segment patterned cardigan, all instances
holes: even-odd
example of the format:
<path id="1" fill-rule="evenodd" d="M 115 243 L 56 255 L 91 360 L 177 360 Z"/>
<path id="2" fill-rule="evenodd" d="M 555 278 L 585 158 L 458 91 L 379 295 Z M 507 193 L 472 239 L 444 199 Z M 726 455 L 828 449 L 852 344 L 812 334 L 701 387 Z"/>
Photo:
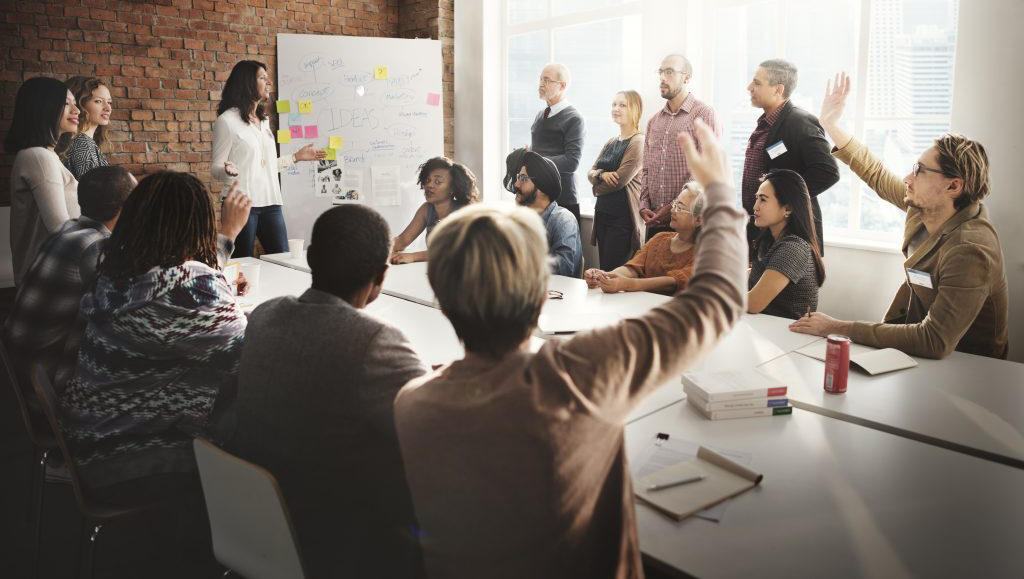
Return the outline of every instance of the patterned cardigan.
<path id="1" fill-rule="evenodd" d="M 62 397 L 62 425 L 84 482 L 93 488 L 160 473 L 187 472 L 195 470 L 190 441 L 199 433 L 217 438 L 226 434 L 215 428 L 214 405 L 218 415 L 233 402 L 238 363 L 247 318 L 238 307 L 222 274 L 202 263 L 188 262 L 176 267 L 154 269 L 133 278 L 118 281 L 101 275 L 92 291 L 82 298 L 82 311 L 89 321 L 75 372 Z"/>

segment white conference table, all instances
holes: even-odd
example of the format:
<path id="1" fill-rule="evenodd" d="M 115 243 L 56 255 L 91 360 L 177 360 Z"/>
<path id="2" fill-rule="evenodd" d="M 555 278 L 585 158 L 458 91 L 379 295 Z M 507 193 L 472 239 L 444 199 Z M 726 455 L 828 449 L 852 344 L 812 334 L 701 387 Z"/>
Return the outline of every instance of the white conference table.
<path id="1" fill-rule="evenodd" d="M 760 369 L 788 383 L 790 397 L 796 406 L 808 410 L 1015 466 L 1024 469 L 1024 364 L 956 352 L 943 360 L 916 358 L 918 367 L 872 376 L 850 366 L 847 393 L 837 395 L 823 392 L 824 363 L 798 353 L 791 353 L 763 365 Z"/>
<path id="2" fill-rule="evenodd" d="M 660 563 L 698 577 L 1020 577 L 1024 571 L 1024 500 L 1024 471 L 798 409 L 791 416 L 715 421 L 706 420 L 686 404 L 681 402 L 626 426 L 627 455 L 635 458 L 657 433 L 722 448 L 753 453 L 752 469 L 765 475 L 761 485 L 734 498 L 719 523 L 693 517 L 678 522 L 641 503 L 636 505 L 639 544 L 645 555 Z"/>
<path id="3" fill-rule="evenodd" d="M 290 252 L 279 253 L 275 254 L 265 254 L 261 255 L 260 260 L 268 261 L 275 264 L 305 272 L 310 274 L 310 269 L 307 260 L 307 250 L 304 249 L 300 258 L 293 258 Z"/>

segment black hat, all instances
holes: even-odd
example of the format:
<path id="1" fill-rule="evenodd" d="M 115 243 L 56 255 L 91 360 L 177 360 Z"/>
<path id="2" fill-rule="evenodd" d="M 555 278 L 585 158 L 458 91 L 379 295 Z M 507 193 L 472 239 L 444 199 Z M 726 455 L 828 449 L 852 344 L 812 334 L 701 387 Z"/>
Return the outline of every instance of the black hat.
<path id="1" fill-rule="evenodd" d="M 523 156 L 527 150 L 525 147 L 513 150 L 506 158 L 506 173 L 503 182 L 504 188 L 508 191 L 514 193 L 515 189 L 516 176 L 523 165 Z"/>
<path id="2" fill-rule="evenodd" d="M 548 196 L 551 201 L 557 201 L 561 193 L 561 182 L 559 170 L 553 161 L 533 151 L 528 151 L 524 153 L 522 163 L 531 179 L 539 190 Z"/>

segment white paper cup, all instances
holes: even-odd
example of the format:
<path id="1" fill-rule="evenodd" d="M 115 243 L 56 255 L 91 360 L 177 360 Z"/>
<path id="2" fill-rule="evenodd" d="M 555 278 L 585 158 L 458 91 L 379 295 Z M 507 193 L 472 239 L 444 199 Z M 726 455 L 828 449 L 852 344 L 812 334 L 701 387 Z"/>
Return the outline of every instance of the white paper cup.
<path id="1" fill-rule="evenodd" d="M 250 294 L 258 288 L 260 277 L 260 270 L 261 264 L 257 263 L 244 263 L 240 265 L 241 271 L 249 285 L 249 292 Z"/>
<path id="2" fill-rule="evenodd" d="M 289 250 L 292 258 L 297 259 L 301 259 L 303 255 L 304 243 L 304 239 L 289 239 L 288 242 L 289 246 Z"/>

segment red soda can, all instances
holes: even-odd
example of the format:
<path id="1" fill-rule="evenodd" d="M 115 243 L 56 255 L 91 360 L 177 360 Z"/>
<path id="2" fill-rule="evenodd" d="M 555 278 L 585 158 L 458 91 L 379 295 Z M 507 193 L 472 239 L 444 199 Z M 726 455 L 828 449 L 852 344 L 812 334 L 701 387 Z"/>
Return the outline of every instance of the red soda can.
<path id="1" fill-rule="evenodd" d="M 827 337 L 824 383 L 824 388 L 826 392 L 837 394 L 846 392 L 849 367 L 850 345 L 850 338 L 836 334 L 832 334 Z"/>

